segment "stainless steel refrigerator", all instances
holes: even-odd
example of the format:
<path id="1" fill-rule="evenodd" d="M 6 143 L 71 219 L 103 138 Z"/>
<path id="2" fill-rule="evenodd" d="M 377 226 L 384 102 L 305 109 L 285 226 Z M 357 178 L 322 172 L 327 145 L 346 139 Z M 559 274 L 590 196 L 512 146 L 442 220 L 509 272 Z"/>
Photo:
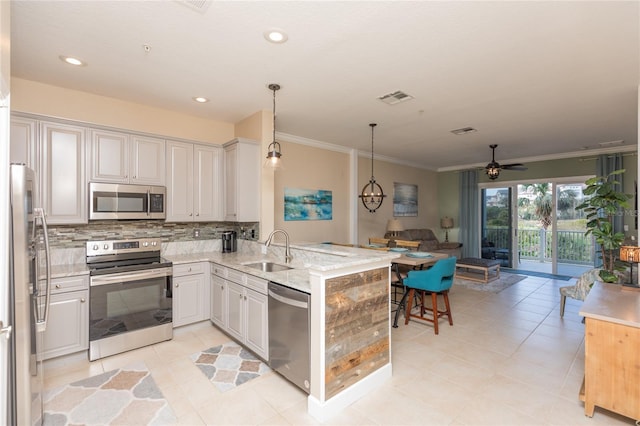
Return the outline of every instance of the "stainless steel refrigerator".
<path id="1" fill-rule="evenodd" d="M 8 288 L 1 288 L 0 300 L 6 301 L 1 308 L 7 311 L 8 324 L 1 324 L 2 333 L 7 339 L 8 345 L 4 345 L 8 353 L 0 355 L 7 357 L 7 385 L 6 393 L 7 419 L 0 419 L 0 424 L 5 423 L 9 425 L 41 425 L 43 418 L 43 403 L 41 395 L 43 387 L 43 371 L 41 359 L 39 355 L 47 322 L 50 294 L 50 256 L 44 210 L 35 205 L 37 198 L 37 182 L 34 171 L 23 165 L 11 164 L 10 169 L 10 225 L 9 236 L 10 252 Z"/>

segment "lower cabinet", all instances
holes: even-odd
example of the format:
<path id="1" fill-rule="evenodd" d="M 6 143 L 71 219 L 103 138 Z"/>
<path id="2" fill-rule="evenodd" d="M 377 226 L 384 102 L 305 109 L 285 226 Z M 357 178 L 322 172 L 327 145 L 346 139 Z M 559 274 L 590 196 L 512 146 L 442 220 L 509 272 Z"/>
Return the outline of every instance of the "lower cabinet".
<path id="1" fill-rule="evenodd" d="M 267 281 L 259 278 L 217 265 L 213 264 L 212 271 L 211 314 L 210 318 L 212 322 L 262 358 L 268 361 L 268 310 Z"/>
<path id="2" fill-rule="evenodd" d="M 209 299 L 208 262 L 187 263 L 173 266 L 173 326 L 177 327 L 205 320 L 209 318 Z"/>
<path id="3" fill-rule="evenodd" d="M 51 298 L 47 326 L 43 336 L 42 360 L 87 350 L 89 346 L 89 279 L 87 275 L 56 279 L 52 279 Z"/>
<path id="4" fill-rule="evenodd" d="M 213 273 L 211 275 L 211 299 L 210 304 L 211 308 L 210 317 L 211 322 L 223 329 L 226 329 L 227 325 L 226 295 L 225 291 L 226 285 L 226 279 Z"/>

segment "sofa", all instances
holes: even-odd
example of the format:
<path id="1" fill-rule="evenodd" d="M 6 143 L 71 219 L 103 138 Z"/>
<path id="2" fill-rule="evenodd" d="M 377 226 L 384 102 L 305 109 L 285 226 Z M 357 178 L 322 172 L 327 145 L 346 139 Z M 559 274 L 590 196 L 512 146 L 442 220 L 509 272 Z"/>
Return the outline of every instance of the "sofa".
<path id="1" fill-rule="evenodd" d="M 460 258 L 462 243 L 456 242 L 440 242 L 431 229 L 425 229 L 410 229 L 397 232 L 395 236 L 390 232 L 385 233 L 385 238 L 392 240 L 401 240 L 420 241 L 420 244 L 418 248 L 419 251 L 443 253 Z"/>

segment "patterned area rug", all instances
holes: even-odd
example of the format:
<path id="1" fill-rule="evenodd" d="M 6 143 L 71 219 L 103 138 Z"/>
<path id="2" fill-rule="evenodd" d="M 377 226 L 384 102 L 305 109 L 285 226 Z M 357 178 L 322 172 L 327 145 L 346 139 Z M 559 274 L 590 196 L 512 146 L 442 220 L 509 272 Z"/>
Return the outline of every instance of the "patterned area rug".
<path id="1" fill-rule="evenodd" d="M 526 276 L 506 273 L 501 271 L 499 278 L 487 283 L 480 282 L 464 279 L 457 276 L 455 277 L 453 287 L 463 287 L 478 291 L 483 291 L 495 293 L 498 293 L 518 282 L 526 278 Z"/>
<path id="2" fill-rule="evenodd" d="M 137 363 L 125 368 L 111 371 L 47 391 L 44 396 L 44 426 L 68 425 L 168 425 L 177 423 L 177 418 L 162 394 L 144 363 Z"/>
<path id="3" fill-rule="evenodd" d="M 244 349 L 234 342 L 229 342 L 194 354 L 189 357 L 203 373 L 221 392 L 225 392 L 264 374 L 271 371 L 269 367 L 258 359 L 250 352 Z"/>

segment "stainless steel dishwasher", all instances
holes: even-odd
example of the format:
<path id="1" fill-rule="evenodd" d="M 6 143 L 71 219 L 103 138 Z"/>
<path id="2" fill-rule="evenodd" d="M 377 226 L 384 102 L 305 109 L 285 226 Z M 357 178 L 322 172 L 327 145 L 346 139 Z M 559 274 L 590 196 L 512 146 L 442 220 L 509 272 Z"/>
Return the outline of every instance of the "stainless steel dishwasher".
<path id="1" fill-rule="evenodd" d="M 306 392 L 310 393 L 310 295 L 270 281 L 268 288 L 269 298 L 268 304 L 269 316 L 269 366 Z"/>

